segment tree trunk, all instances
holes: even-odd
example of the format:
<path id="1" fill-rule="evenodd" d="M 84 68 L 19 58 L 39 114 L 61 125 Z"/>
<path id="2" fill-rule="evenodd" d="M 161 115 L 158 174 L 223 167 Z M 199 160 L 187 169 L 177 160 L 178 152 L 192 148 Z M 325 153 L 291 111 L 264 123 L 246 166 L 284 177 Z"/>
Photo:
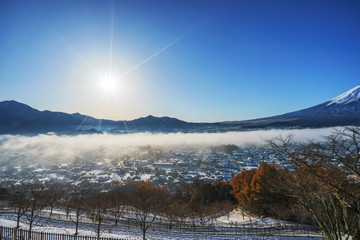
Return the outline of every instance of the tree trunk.
<path id="1" fill-rule="evenodd" d="M 31 214 L 29 219 L 28 217 L 29 223 L 29 232 L 28 239 L 31 239 L 31 235 L 33 223 L 35 219 L 34 213 L 36 204 L 36 201 L 34 201 L 31 211 Z"/>
<path id="2" fill-rule="evenodd" d="M 79 223 L 80 219 L 79 221 L 80 217 L 80 210 L 81 209 L 77 208 L 76 213 L 76 217 L 75 226 L 76 224 L 75 228 L 76 226 L 75 230 L 75 234 L 77 237 L 78 233 L 78 229 Z"/>
<path id="3" fill-rule="evenodd" d="M 17 223 L 16 228 L 19 228 L 19 225 L 21 214 L 20 210 L 21 212 L 20 207 L 17 213 Z"/>
<path id="4" fill-rule="evenodd" d="M 50 216 L 48 217 L 51 217 L 53 212 L 53 204 L 51 204 L 50 209 Z"/>
<path id="5" fill-rule="evenodd" d="M 32 231 L 32 229 L 33 221 L 30 221 L 29 224 L 29 230 L 28 235 L 28 239 L 31 239 Z"/>
<path id="6" fill-rule="evenodd" d="M 142 229 L 143 233 L 143 240 L 146 240 L 146 229 L 144 229 L 146 228 Z"/>
<path id="7" fill-rule="evenodd" d="M 76 222 L 75 231 L 75 236 L 79 235 L 78 234 L 78 228 L 79 222 Z"/>
<path id="8" fill-rule="evenodd" d="M 66 218 L 68 219 L 69 218 L 69 214 L 70 208 L 69 205 L 66 210 Z"/>
<path id="9" fill-rule="evenodd" d="M 101 229 L 102 217 L 99 216 L 97 230 L 97 240 L 101 239 L 100 238 Z"/>

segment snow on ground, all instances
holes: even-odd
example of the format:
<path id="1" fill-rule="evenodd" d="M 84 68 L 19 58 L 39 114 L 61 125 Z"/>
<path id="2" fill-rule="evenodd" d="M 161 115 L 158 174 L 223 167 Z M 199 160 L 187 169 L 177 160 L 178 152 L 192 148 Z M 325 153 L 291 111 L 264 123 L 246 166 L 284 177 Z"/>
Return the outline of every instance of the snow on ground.
<path id="1" fill-rule="evenodd" d="M 279 224 L 280 225 L 291 225 L 292 223 L 290 222 L 278 220 L 271 218 L 263 218 L 265 219 L 257 220 L 256 223 L 258 225 L 264 225 L 266 226 Z"/>
<path id="2" fill-rule="evenodd" d="M 252 224 L 264 226 L 285 225 L 292 225 L 292 223 L 290 222 L 278 220 L 271 218 L 267 218 L 261 219 L 257 217 L 248 215 L 248 214 L 244 212 L 240 209 L 236 208 L 228 214 L 226 214 L 222 216 L 217 218 L 214 222 L 218 225 L 226 224 L 227 225 L 233 225 L 237 224 L 239 226 Z"/>
<path id="3" fill-rule="evenodd" d="M 170 239 L 178 240 L 182 239 L 187 240 L 193 239 L 214 240 L 226 239 L 231 240 L 239 239 L 240 240 L 285 240 L 319 240 L 322 238 L 310 238 L 305 236 L 301 237 L 282 237 L 252 236 L 238 236 L 234 234 L 224 234 L 208 233 L 210 234 L 188 232 L 184 233 L 160 231 L 156 231 L 148 230 L 147 235 L 148 239 L 157 239 L 161 240 Z M 33 228 L 34 231 L 43 232 L 67 234 L 71 235 L 75 233 L 74 225 L 72 222 L 68 222 L 51 219 L 42 219 Z M 102 226 L 103 230 L 102 237 L 108 237 L 135 240 L 142 239 L 142 232 L 138 229 L 128 229 L 125 227 Z M 0 216 L 0 226 L 12 227 L 16 227 L 16 214 L 5 214 L 1 213 Z M 95 236 L 94 226 L 87 223 L 81 223 L 79 227 L 79 235 Z M 22 218 L 19 226 L 23 229 L 28 229 L 25 218 Z M 229 219 L 234 220 L 238 219 L 239 215 L 239 212 L 232 212 Z M 242 214 L 240 216 L 242 220 Z"/>
<path id="4" fill-rule="evenodd" d="M 248 215 L 239 209 L 237 208 L 230 212 L 230 213 L 220 217 L 215 220 L 219 223 L 235 223 L 235 222 L 239 224 L 247 224 L 251 222 L 249 221 L 254 221 L 256 217 L 252 217 Z"/>
<path id="5" fill-rule="evenodd" d="M 74 235 L 75 231 L 74 224 L 70 222 L 59 221 L 47 219 L 37 223 L 33 228 L 33 231 L 41 232 L 56 233 Z M 16 227 L 16 218 L 15 214 L 0 214 L 0 226 L 9 227 Z M 111 234 L 113 233 L 106 232 L 106 227 L 104 227 L 104 232 L 100 235 L 103 237 L 119 238 L 128 239 L 137 239 L 136 235 L 125 232 L 118 231 L 116 234 Z M 79 235 L 90 236 L 96 236 L 94 229 L 94 227 L 88 224 L 80 224 L 79 231 Z M 20 223 L 20 228 L 27 230 L 29 225 L 25 223 L 25 219 L 23 217 Z"/>

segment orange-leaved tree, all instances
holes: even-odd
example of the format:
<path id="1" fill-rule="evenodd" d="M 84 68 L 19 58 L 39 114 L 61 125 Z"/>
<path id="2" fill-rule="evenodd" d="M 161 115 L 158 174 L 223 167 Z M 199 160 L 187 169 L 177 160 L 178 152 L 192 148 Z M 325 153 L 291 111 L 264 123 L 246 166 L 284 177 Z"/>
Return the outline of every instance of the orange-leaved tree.
<path id="1" fill-rule="evenodd" d="M 232 189 L 230 192 L 235 198 L 238 202 L 240 206 L 244 207 L 249 206 L 249 205 L 251 198 L 252 191 L 251 186 L 252 179 L 254 175 L 256 172 L 256 170 L 244 170 L 246 169 L 242 170 L 240 174 L 236 175 L 230 182 Z"/>

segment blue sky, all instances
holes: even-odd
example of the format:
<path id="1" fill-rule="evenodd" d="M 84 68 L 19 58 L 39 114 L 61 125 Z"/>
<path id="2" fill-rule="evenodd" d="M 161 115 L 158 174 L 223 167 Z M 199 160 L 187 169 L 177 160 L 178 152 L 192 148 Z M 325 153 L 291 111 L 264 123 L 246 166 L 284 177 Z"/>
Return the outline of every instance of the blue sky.
<path id="1" fill-rule="evenodd" d="M 271 116 L 305 108 L 323 102 L 359 85 L 360 75 L 360 1 L 280 0 L 229 1 L 167 0 L 161 1 L 153 0 L 43 1 L 0 0 L 0 100 L 16 100 L 41 110 L 65 111 L 69 113 L 78 112 L 100 118 L 120 120 L 132 119 L 148 115 L 170 116 L 194 122 L 208 121 L 243 120 Z M 117 84 L 113 89 L 103 89 L 104 76 L 112 75 Z"/>

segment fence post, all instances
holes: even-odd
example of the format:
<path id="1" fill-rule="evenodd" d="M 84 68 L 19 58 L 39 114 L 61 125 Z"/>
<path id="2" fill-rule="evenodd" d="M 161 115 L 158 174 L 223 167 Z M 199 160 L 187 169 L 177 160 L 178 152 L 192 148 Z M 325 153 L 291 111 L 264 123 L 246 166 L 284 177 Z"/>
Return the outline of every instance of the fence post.
<path id="1" fill-rule="evenodd" d="M 0 226 L 0 240 L 2 240 L 2 236 L 3 228 L 4 227 Z"/>
<path id="2" fill-rule="evenodd" d="M 16 240 L 17 238 L 17 227 L 14 227 L 13 230 L 13 240 Z"/>

